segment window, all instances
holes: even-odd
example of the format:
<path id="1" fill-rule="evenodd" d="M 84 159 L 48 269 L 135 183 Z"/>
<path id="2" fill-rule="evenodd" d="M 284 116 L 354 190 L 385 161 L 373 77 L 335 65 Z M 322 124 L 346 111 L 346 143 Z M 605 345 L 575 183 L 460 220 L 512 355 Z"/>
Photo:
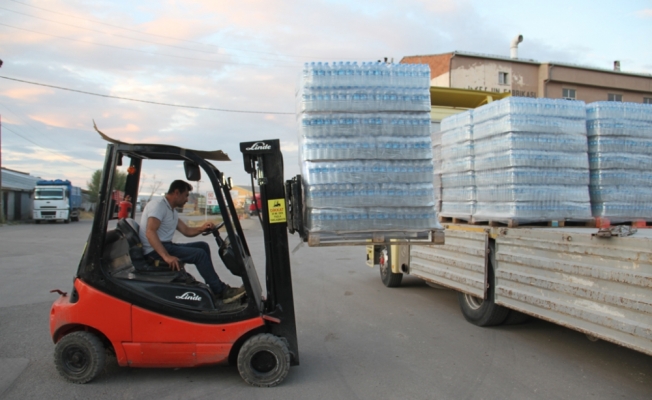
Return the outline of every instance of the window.
<path id="1" fill-rule="evenodd" d="M 608 95 L 608 101 L 622 102 L 622 95 L 618 94 L 614 94 L 610 93 Z"/>
<path id="2" fill-rule="evenodd" d="M 508 77 L 508 73 L 506 72 L 499 72 L 498 80 L 500 85 L 507 85 L 509 84 Z"/>
<path id="3" fill-rule="evenodd" d="M 652 104 L 652 98 L 648 97 L 644 97 L 643 99 L 643 103 L 646 104 Z"/>
<path id="4" fill-rule="evenodd" d="M 574 89 L 562 89 L 562 98 L 570 100 L 575 100 L 576 98 L 576 90 Z"/>

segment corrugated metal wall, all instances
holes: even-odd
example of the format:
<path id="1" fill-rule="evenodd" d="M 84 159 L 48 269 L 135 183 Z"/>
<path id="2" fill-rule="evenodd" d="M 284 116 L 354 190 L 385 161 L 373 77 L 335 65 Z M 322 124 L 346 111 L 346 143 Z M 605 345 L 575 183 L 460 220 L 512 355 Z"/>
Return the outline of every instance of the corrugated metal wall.
<path id="1" fill-rule="evenodd" d="M 425 280 L 431 281 L 484 299 L 486 288 L 485 273 L 487 266 L 487 258 L 488 234 L 484 232 L 470 232 L 446 229 L 446 241 L 445 245 L 425 246 L 410 246 L 410 274 Z"/>
<path id="2" fill-rule="evenodd" d="M 572 228 L 550 229 L 502 229 L 496 240 L 495 297 L 496 303 L 534 315 L 542 318 L 652 355 L 652 231 L 642 230 L 630 237 L 603 239 L 590 236 L 596 229 Z"/>

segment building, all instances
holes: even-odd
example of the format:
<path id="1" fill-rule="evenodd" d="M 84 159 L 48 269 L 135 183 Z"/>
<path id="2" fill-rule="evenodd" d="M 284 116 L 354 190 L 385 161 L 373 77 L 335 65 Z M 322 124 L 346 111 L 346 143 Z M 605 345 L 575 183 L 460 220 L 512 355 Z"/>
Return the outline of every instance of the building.
<path id="1" fill-rule="evenodd" d="M 613 70 L 595 68 L 570 64 L 548 62 L 462 52 L 453 52 L 441 54 L 404 57 L 400 63 L 429 64 L 431 71 L 431 86 L 453 88 L 498 93 L 510 93 L 514 96 L 531 97 L 563 98 L 581 100 L 587 103 L 598 101 L 619 101 L 652 104 L 652 75 L 626 72 L 620 69 L 620 63 L 615 61 Z"/>
<path id="2" fill-rule="evenodd" d="M 27 173 L 1 167 L 2 179 L 3 210 L 6 221 L 28 220 L 32 218 L 32 207 L 33 205 L 32 198 L 37 181 L 42 178 L 32 176 Z"/>

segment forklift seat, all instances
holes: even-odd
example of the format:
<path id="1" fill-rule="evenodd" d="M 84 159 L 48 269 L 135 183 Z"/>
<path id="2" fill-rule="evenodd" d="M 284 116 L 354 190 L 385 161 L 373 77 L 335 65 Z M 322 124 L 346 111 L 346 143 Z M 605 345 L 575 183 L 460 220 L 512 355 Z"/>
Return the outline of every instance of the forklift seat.
<path id="1" fill-rule="evenodd" d="M 126 240 L 129 246 L 129 254 L 133 266 L 136 271 L 140 273 L 168 273 L 172 272 L 176 273 L 176 271 L 171 271 L 168 264 L 161 260 L 153 260 L 146 257 L 143 251 L 143 247 L 139 235 L 139 224 L 131 218 L 125 218 L 118 221 L 116 230 L 120 232 Z M 184 264 L 180 262 L 180 267 L 183 272 L 183 269 Z"/>

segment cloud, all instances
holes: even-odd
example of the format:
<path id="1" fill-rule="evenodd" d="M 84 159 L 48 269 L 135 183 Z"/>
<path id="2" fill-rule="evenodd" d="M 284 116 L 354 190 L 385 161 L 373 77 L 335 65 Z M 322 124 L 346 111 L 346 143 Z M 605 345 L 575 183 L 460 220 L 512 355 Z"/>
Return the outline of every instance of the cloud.
<path id="1" fill-rule="evenodd" d="M 640 10 L 636 12 L 637 15 L 642 18 L 652 18 L 652 9 L 643 9 L 645 10 Z"/>
<path id="2" fill-rule="evenodd" d="M 53 89 L 34 87 L 18 87 L 16 88 L 8 89 L 3 91 L 0 95 L 8 97 L 15 100 L 21 100 L 33 102 L 39 99 L 41 95 L 47 94 L 51 94 L 55 91 Z"/>

